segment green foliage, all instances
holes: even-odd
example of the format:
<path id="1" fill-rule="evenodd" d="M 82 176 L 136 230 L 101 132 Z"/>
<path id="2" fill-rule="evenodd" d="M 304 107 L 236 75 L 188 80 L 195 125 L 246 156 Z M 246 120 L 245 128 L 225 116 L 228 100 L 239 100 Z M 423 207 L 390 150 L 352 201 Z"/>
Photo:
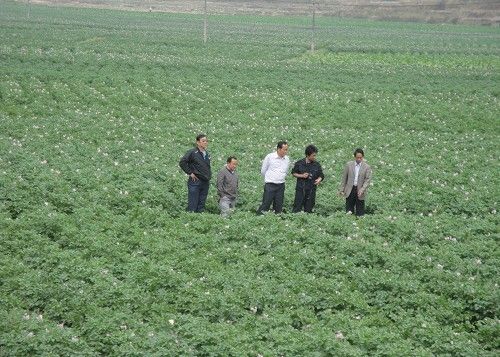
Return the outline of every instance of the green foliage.
<path id="1" fill-rule="evenodd" d="M 318 18 L 317 52 L 309 53 L 308 18 L 211 16 L 208 45 L 202 46 L 199 16 L 34 6 L 29 20 L 21 3 L 3 2 L 0 14 L 0 103 L 0 355 L 310 355 L 314 356 L 413 355 L 494 356 L 499 352 L 498 301 L 498 234 L 499 68 L 499 30 L 495 28 L 392 23 Z M 289 140 L 292 160 L 302 158 L 304 145 L 316 143 L 327 178 L 318 191 L 316 214 L 254 215 L 262 195 L 261 160 L 281 138 Z M 240 159 L 241 195 L 237 212 L 228 220 L 220 219 L 212 186 L 206 215 L 185 214 L 186 182 L 176 163 L 200 131 L 208 134 L 215 172 L 232 153 Z M 343 213 L 343 200 L 335 196 L 341 170 L 355 147 L 363 147 L 374 170 L 374 184 L 367 199 L 369 215 L 358 220 Z M 287 181 L 286 206 L 293 202 L 293 179 Z"/>

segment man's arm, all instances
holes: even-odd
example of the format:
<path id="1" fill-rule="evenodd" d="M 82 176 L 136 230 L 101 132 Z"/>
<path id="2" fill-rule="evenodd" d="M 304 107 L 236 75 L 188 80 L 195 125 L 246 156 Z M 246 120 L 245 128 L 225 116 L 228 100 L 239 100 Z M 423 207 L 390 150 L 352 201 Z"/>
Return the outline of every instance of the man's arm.
<path id="1" fill-rule="evenodd" d="M 261 171 L 261 175 L 264 176 L 265 176 L 266 173 L 269 166 L 269 155 L 267 155 L 264 159 L 262 164 Z"/>
<path id="2" fill-rule="evenodd" d="M 222 170 L 218 173 L 216 185 L 219 197 L 222 197 L 223 192 L 224 182 L 225 176 L 223 170 Z"/>
<path id="3" fill-rule="evenodd" d="M 179 164 L 180 168 L 188 175 L 191 175 L 192 173 L 191 169 L 190 168 L 191 155 L 191 151 L 189 151 L 180 159 Z"/>
<path id="4" fill-rule="evenodd" d="M 359 192 L 361 196 L 366 190 L 370 184 L 371 183 L 372 175 L 372 171 L 370 166 L 368 166 L 367 169 L 364 182 Z"/>
<path id="5" fill-rule="evenodd" d="M 343 172 L 342 179 L 339 189 L 339 193 L 343 194 L 345 190 L 345 186 L 347 183 L 349 169 L 349 165 L 347 164 L 346 164 Z"/>
<path id="6" fill-rule="evenodd" d="M 299 164 L 300 161 L 297 161 L 294 166 L 292 170 L 292 176 L 296 177 L 297 178 L 307 178 L 308 176 L 308 174 L 306 173 L 299 173 L 300 170 L 299 169 L 300 165 Z"/>
<path id="7" fill-rule="evenodd" d="M 190 163 L 192 160 L 192 151 L 188 151 L 181 159 L 179 163 L 179 165 L 184 172 L 189 176 L 190 176 L 193 181 L 197 181 L 199 179 L 198 178 L 190 168 Z"/>
<path id="8" fill-rule="evenodd" d="M 324 180 L 324 176 L 321 164 L 318 163 L 319 168 L 318 171 L 318 177 L 315 181 L 314 183 L 317 185 Z"/>

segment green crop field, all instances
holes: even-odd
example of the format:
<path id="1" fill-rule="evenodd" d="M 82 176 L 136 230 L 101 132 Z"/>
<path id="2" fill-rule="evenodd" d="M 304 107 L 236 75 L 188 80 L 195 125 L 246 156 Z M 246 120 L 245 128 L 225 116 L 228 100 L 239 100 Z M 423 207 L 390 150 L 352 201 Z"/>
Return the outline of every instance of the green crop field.
<path id="1" fill-rule="evenodd" d="M 207 45 L 202 40 L 203 18 L 198 15 L 134 12 L 32 5 L 29 19 L 25 3 L 2 1 L 0 9 L 0 356 L 62 355 L 167 356 L 186 355 L 213 356 L 434 356 L 497 356 L 500 352 L 499 297 L 499 256 L 500 28 L 367 21 L 320 17 L 317 21 L 316 51 L 310 52 L 310 17 L 210 16 Z M 305 145 L 315 143 L 327 178 L 318 190 L 316 214 L 254 215 L 262 196 L 261 161 L 280 139 L 289 140 L 291 161 L 301 159 Z M 186 214 L 186 180 L 177 163 L 200 131 L 208 135 L 214 173 L 220 170 L 229 154 L 239 157 L 241 186 L 238 210 L 230 219 L 220 219 L 212 185 L 205 214 Z M 359 145 L 375 173 L 363 220 L 343 214 L 344 201 L 336 195 L 342 169 Z M 289 175 L 284 205 L 290 213 L 295 181 Z"/>

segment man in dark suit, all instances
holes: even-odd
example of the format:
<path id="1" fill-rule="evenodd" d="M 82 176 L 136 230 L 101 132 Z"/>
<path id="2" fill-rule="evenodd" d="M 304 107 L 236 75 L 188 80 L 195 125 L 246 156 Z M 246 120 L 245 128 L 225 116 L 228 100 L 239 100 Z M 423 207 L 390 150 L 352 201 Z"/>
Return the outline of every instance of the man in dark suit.
<path id="1" fill-rule="evenodd" d="M 363 216 L 365 212 L 365 203 L 366 193 L 371 181 L 372 175 L 371 167 L 364 161 L 364 151 L 359 148 L 354 151 L 355 161 L 349 161 L 345 166 L 338 194 L 346 198 L 346 213 L 354 213 L 358 216 Z"/>
<path id="2" fill-rule="evenodd" d="M 305 158 L 296 162 L 292 170 L 292 175 L 297 178 L 295 197 L 293 209 L 294 213 L 299 212 L 303 209 L 306 213 L 312 213 L 315 204 L 316 192 L 316 188 L 324 179 L 324 175 L 320 163 L 316 161 L 316 157 L 318 151 L 317 147 L 313 145 L 308 145 L 305 150 Z"/>

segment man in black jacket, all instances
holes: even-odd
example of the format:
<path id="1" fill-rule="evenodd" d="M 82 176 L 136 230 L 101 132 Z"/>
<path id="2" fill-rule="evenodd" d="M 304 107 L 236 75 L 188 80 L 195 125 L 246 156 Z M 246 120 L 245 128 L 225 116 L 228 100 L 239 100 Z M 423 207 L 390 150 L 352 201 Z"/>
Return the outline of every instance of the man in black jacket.
<path id="1" fill-rule="evenodd" d="M 308 145 L 305 150 L 305 158 L 296 162 L 292 171 L 292 175 L 297 178 L 295 197 L 293 211 L 295 213 L 300 212 L 303 208 L 306 213 L 311 213 L 315 205 L 316 191 L 317 186 L 323 181 L 324 177 L 321 165 L 316 161 L 316 157 L 318 150 L 315 145 Z"/>
<path id="2" fill-rule="evenodd" d="M 188 151 L 180 160 L 179 165 L 184 172 L 188 175 L 188 205 L 187 212 L 203 212 L 209 188 L 209 182 L 211 178 L 211 172 L 210 157 L 207 151 L 208 141 L 206 135 L 200 133 L 196 138 L 196 147 Z"/>

